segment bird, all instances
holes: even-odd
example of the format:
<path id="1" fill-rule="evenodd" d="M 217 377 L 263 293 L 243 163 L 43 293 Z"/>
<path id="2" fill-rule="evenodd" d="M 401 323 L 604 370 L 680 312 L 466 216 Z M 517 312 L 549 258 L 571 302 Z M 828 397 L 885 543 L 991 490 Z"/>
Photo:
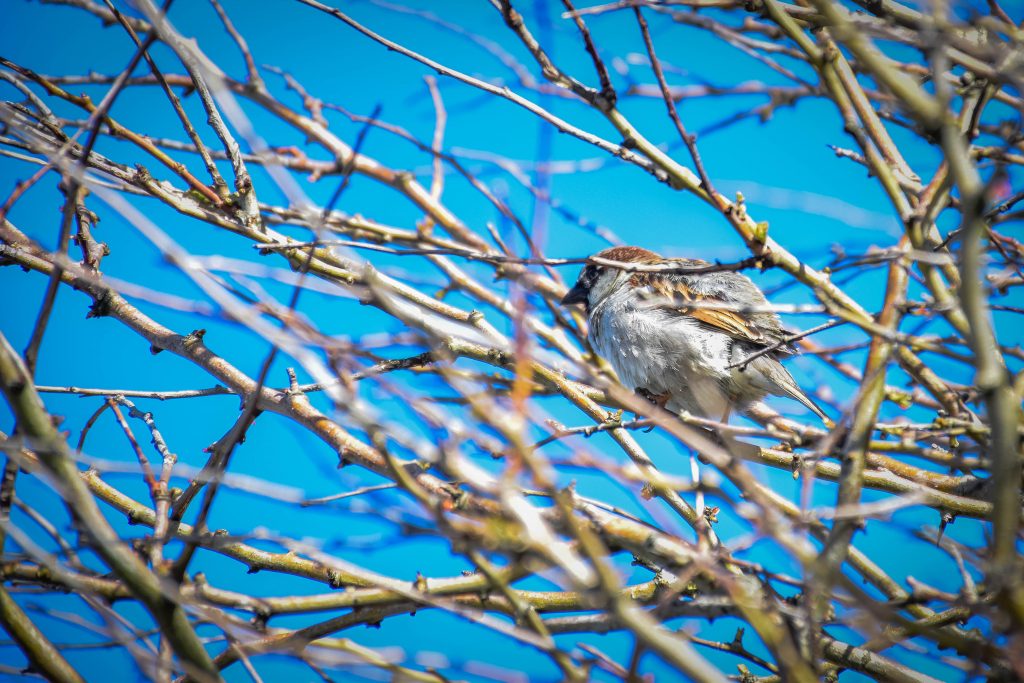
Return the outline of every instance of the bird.
<path id="1" fill-rule="evenodd" d="M 769 394 L 794 398 L 828 424 L 830 420 L 818 405 L 807 396 L 780 360 L 797 352 L 786 339 L 788 335 L 760 288 L 747 276 L 733 270 L 718 269 L 706 261 L 693 258 L 667 258 L 638 246 L 615 246 L 592 255 L 573 286 L 560 301 L 564 305 L 583 304 L 589 321 L 588 337 L 595 351 L 610 363 L 623 384 L 670 411 L 726 422 L 734 409 L 740 411 Z M 624 264 L 615 267 L 602 261 Z"/>

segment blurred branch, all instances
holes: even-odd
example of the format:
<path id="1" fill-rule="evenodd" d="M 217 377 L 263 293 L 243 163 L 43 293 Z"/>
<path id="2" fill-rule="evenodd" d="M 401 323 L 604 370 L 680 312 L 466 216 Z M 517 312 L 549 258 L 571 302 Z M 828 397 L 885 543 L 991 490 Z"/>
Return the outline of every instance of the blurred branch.
<path id="1" fill-rule="evenodd" d="M 325 678 L 359 674 L 425 681 L 517 675 L 492 669 L 507 654 L 459 649 L 482 631 L 515 643 L 514 668 L 550 667 L 568 681 L 604 675 L 632 681 L 664 674 L 720 682 L 735 664 L 743 681 L 832 679 L 847 669 L 877 680 L 930 681 L 963 673 L 1005 681 L 1022 677 L 1021 445 L 1024 354 L 1014 338 L 1024 277 L 1024 249 L 1012 229 L 1021 218 L 1021 30 L 995 0 L 965 12 L 884 2 L 693 0 L 627 0 L 583 7 L 492 0 L 490 14 L 460 16 L 375 1 L 352 12 L 312 0 L 273 13 L 232 15 L 216 0 L 206 9 L 214 30 L 191 38 L 183 8 L 144 1 L 132 17 L 108 0 L 57 0 L 112 27 L 129 67 L 102 74 L 63 54 L 42 74 L 20 48 L 0 62 L 0 163 L 25 171 L 0 206 L 0 265 L 18 292 L 41 292 L 33 324 L 15 304 L 5 336 L 28 339 L 24 357 L 0 348 L 0 377 L 15 418 L 0 493 L 0 616 L 34 672 L 75 681 L 76 650 L 90 646 L 128 655 L 146 677 L 211 680 L 236 663 L 257 681 L 262 655 L 279 654 Z M 842 416 L 835 426 L 785 417 L 761 402 L 746 407 L 744 418 L 674 414 L 620 384 L 589 343 L 586 317 L 560 306 L 567 270 L 591 266 L 686 279 L 773 269 L 765 307 L 716 300 L 685 305 L 744 317 L 799 315 L 800 327 L 729 361 L 741 379 L 756 359 L 805 352 L 789 366 L 808 392 Z M 635 242 L 667 240 L 684 250 L 691 229 L 738 237 L 748 255 L 691 267 L 638 264 L 585 255 L 593 241 L 619 242 L 602 207 L 614 199 L 639 219 Z M 381 46 L 407 60 L 408 72 L 381 58 L 372 78 L 390 119 L 360 111 L 351 69 L 327 86 L 306 63 L 358 64 Z M 420 609 L 458 620 L 440 653 L 421 652 L 397 620 Z M 267 38 L 290 23 L 304 21 L 294 57 L 323 59 L 259 66 Z M 675 189 L 681 223 L 667 231 L 643 212 L 661 201 L 638 190 L 646 177 L 651 193 Z M 801 165 L 785 201 L 769 196 L 786 183 L 756 176 L 798 163 L 759 157 L 766 138 Z M 799 205 L 829 229 L 811 234 L 759 220 Z M 93 349 L 72 313 L 84 302 L 116 331 Z M 747 190 L 726 198 L 712 172 L 730 162 L 751 170 Z M 408 543 L 410 566 L 381 574 L 369 552 Z M 128 383 L 113 369 L 138 349 L 165 356 Z M 53 394 L 79 444 L 73 450 L 37 394 Z M 625 630 L 632 652 L 597 649 L 590 635 Z M 395 648 L 366 648 L 352 627 L 379 625 Z M 237 493 L 245 529 L 210 529 Z M 83 626 L 97 643 L 56 642 L 53 623 Z M 61 192 L 65 199 L 56 240 L 40 226 Z M 722 615 L 738 626 L 732 641 L 701 630 Z M 462 576 L 432 573 L 443 554 L 466 568 Z M 317 475 L 294 485 L 294 458 L 307 458 Z M 192 464 L 200 435 L 214 441 L 202 466 Z M 827 141 L 835 154 L 804 155 L 810 139 Z M 271 434 L 284 424 L 299 437 L 284 447 Z M 265 572 L 288 582 L 265 584 L 239 574 Z M 47 349 L 59 341 L 73 374 Z M 62 285 L 83 294 L 54 305 Z M 49 40 L 50 23 L 25 28 Z M 52 607 L 67 592 L 76 608 Z M 698 60 L 678 45 L 700 45 Z M 231 457 L 246 436 L 245 458 Z"/>
<path id="2" fill-rule="evenodd" d="M 40 460 L 61 490 L 75 517 L 92 539 L 94 549 L 120 577 L 150 612 L 174 648 L 186 670 L 199 680 L 218 680 L 217 676 L 182 607 L 174 602 L 173 596 L 123 543 L 101 514 L 72 461 L 65 441 L 59 436 L 34 387 L 25 367 L 4 336 L 0 335 L 0 380 L 5 398 L 18 419 L 20 428 L 36 447 Z"/>

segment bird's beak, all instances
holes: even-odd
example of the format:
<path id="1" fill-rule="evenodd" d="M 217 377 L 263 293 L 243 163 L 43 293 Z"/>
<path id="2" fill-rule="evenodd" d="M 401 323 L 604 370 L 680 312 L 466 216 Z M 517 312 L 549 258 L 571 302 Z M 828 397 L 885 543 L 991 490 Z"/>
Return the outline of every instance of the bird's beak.
<path id="1" fill-rule="evenodd" d="M 586 289 L 577 283 L 573 288 L 569 290 L 561 300 L 561 305 L 569 305 L 582 303 L 586 303 L 588 299 L 588 295 Z"/>

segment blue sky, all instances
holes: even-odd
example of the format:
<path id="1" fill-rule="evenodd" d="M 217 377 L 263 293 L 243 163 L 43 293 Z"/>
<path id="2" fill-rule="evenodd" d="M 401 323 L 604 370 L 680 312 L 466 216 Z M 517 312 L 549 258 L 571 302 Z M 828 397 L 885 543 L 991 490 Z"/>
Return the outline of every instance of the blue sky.
<path id="1" fill-rule="evenodd" d="M 548 256 L 584 256 L 607 245 L 594 228 L 609 229 L 623 240 L 673 255 L 732 261 L 748 254 L 741 240 L 714 210 L 571 137 L 557 134 L 516 105 L 443 78 L 439 84 L 449 117 L 444 144 L 529 226 L 539 209 L 532 195 L 485 158 L 496 155 L 528 164 L 550 144 L 550 158 L 599 168 L 552 176 L 551 191 L 565 211 L 584 218 L 583 227 L 551 210 L 542 238 Z M 766 125 L 753 118 L 699 138 L 708 172 L 726 195 L 743 191 L 750 213 L 770 223 L 772 236 L 815 267 L 827 265 L 838 248 L 852 254 L 894 244 L 900 228 L 880 188 L 859 165 L 835 156 L 828 145 L 853 148 L 830 102 L 807 100 L 778 110 Z M 435 113 L 423 78 L 429 70 L 362 37 L 339 22 L 296 3 L 224 1 L 224 5 L 258 61 L 292 73 L 312 95 L 364 116 L 380 105 L 380 118 L 429 141 Z M 415 521 L 415 510 L 389 491 L 326 507 L 301 509 L 227 488 L 215 503 L 210 526 L 245 535 L 258 526 L 272 534 L 319 539 L 330 552 L 397 578 L 456 575 L 469 565 L 442 540 L 429 536 L 402 538 L 394 520 L 380 519 L 379 510 L 396 505 Z M 144 342 L 109 318 L 84 320 L 88 300 L 77 292 L 61 291 L 42 350 L 37 383 L 163 390 L 208 387 L 215 382 L 194 367 L 168 353 L 153 356 Z M 135 50 L 123 33 L 74 8 L 11 1 L 0 34 L 2 56 L 45 74 L 121 71 Z M 462 678 L 479 662 L 526 673 L 532 680 L 557 680 L 557 671 L 548 661 L 504 637 L 429 610 L 342 635 L 368 646 L 446 655 Z M 232 461 L 232 468 L 312 498 L 381 481 L 353 467 L 337 470 L 334 452 L 290 423 L 268 415 L 260 418 Z M 417 16 L 357 1 L 345 10 L 375 30 L 457 70 L 505 83 L 576 125 L 616 140 L 609 126 L 579 104 L 522 89 L 498 60 L 470 40 Z M 653 20 L 652 32 L 661 59 L 680 68 L 668 75 L 673 84 L 783 83 L 778 75 L 702 31 Z M 96 199 L 98 236 L 113 247 L 103 266 L 105 275 L 199 300 L 202 294 L 123 219 Z M 937 525 L 937 513 L 925 507 L 898 511 L 894 525 L 873 524 L 856 542 L 896 575 L 942 587 L 958 575 L 947 554 L 918 542 L 912 556 L 902 552 L 914 528 Z M 236 397 L 146 403 L 184 465 L 200 467 L 205 449 L 229 427 L 239 408 Z M 140 308 L 179 333 L 204 326 L 209 344 L 254 376 L 269 350 L 253 333 L 216 316 L 204 318 L 137 300 Z M 150 200 L 132 201 L 192 254 L 225 255 L 281 268 L 282 262 L 257 256 L 242 239 L 186 219 Z M 324 334 L 351 339 L 400 329 L 398 322 L 349 300 L 307 291 L 299 308 Z M 0 268 L 0 325 L 17 349 L 27 343 L 46 281 L 13 268 Z M 170 19 L 234 78 L 245 76 L 243 62 L 207 3 L 177 0 Z M 522 11 L 548 41 L 561 68 L 594 84 L 592 64 L 574 39 L 576 29 L 546 2 L 523 3 Z M 236 562 L 201 552 L 192 566 L 219 586 L 239 585 L 258 595 L 321 592 L 325 587 L 267 572 L 249 576 Z M 487 3 L 447 1 L 415 5 L 499 44 L 536 75 L 536 68 Z M 387 188 L 356 175 L 337 208 L 405 228 L 417 224 L 421 212 Z M 111 113 L 126 126 L 156 137 L 184 139 L 173 113 L 156 89 L 130 89 L 119 97 Z M 644 50 L 633 23 L 612 15 L 587 20 L 597 42 L 629 68 L 613 75 L 618 86 L 654 82 L 646 67 L 629 61 Z M 61 199 L 50 177 L 29 192 L 9 216 L 16 226 L 44 244 L 55 243 Z M 444 203 L 481 235 L 489 221 L 513 241 L 508 223 L 458 177 L 447 175 Z M 411 170 L 429 185 L 430 157 L 385 131 L 372 130 L 362 151 L 391 167 Z M 788 363 L 798 380 L 828 403 L 846 405 L 852 386 L 809 357 Z M 752 97 L 688 100 L 680 109 L 688 127 L 695 132 L 764 101 Z M 634 495 L 595 473 L 565 467 L 562 482 L 576 481 L 579 491 L 648 516 Z M 676 135 L 658 99 L 624 98 L 622 108 L 651 139 L 673 143 Z M 104 418 L 90 433 L 84 452 L 97 459 L 130 463 L 133 459 L 116 424 Z M 321 160 L 325 154 L 251 104 L 244 111 L 270 146 L 297 146 Z M 128 657 L 91 649 L 68 654 L 88 677 L 136 675 Z M 30 477 L 21 477 L 17 494 L 63 529 L 69 520 L 54 493 Z M 49 411 L 64 416 L 73 441 L 101 399 L 46 395 Z M 652 433 L 639 437 L 662 468 L 685 476 L 689 465 L 679 447 Z M 443 281 L 417 261 L 375 256 L 375 262 L 431 290 Z M 882 303 L 884 270 L 850 282 L 845 289 L 872 311 Z M 560 643 L 591 642 L 620 661 L 628 661 L 632 639 L 617 634 L 599 637 L 564 636 Z M 890 651 L 901 660 L 943 679 L 955 675 L 930 652 Z M 97 636 L 50 615 L 39 620 L 57 642 L 86 641 Z M 938 156 L 897 129 L 911 165 L 930 175 Z M 23 595 L 21 603 L 86 615 L 76 597 Z M 262 658 L 256 666 L 265 679 L 312 674 L 284 659 Z M 0 193 L 36 170 L 23 162 L 0 157 Z M 678 623 L 706 638 L 730 640 L 737 621 Z M 946 532 L 966 544 L 982 542 L 984 525 L 962 518 Z M 799 486 L 787 473 L 760 469 L 757 474 L 785 495 L 798 496 Z M 779 572 L 799 571 L 780 562 L 772 544 L 758 543 L 743 556 L 775 563 Z M 337 112 L 327 111 L 332 131 L 350 142 L 361 128 Z M 127 143 L 103 139 L 96 149 L 122 162 L 138 156 Z M 328 202 L 337 182 L 299 180 L 314 202 Z M 253 172 L 262 202 L 286 202 L 265 173 Z M 276 96 L 297 109 L 301 103 L 276 74 L 262 74 Z M 111 480 L 141 501 L 147 494 L 136 474 L 111 475 Z M 389 412 L 403 409 L 385 390 L 368 386 L 365 396 Z M 809 291 L 791 286 L 772 298 L 778 303 L 809 303 Z M 844 326 L 820 335 L 821 343 L 841 343 L 862 338 Z M 622 458 L 610 441 L 599 435 L 584 444 L 608 458 Z M 735 539 L 746 527 L 726 512 L 718 533 Z M 1004 338 L 1019 340 L 1019 323 L 1008 315 L 996 317 Z M 581 416 L 549 401 L 544 406 L 567 424 L 581 424 Z M 152 52 L 167 72 L 181 72 L 169 50 L 159 46 Z M 754 276 L 766 289 L 789 282 L 781 271 Z M 820 323 L 821 316 L 790 316 L 785 322 L 796 330 Z M 290 360 L 282 357 L 270 372 L 271 384 L 283 384 Z M 40 545 L 50 543 L 23 515 L 14 516 Z M 834 487 L 819 483 L 815 504 L 834 502 Z M 205 119 L 194 96 L 183 100 L 194 121 Z M 3 646 L 0 661 L 18 667 L 21 654 Z M 288 287 L 263 281 L 266 290 L 286 301 Z M 311 621 L 307 616 L 282 618 L 273 625 L 292 626 Z M 660 662 L 648 655 L 641 669 L 663 674 Z M 0 407 L 0 429 L 10 431 L 13 419 Z M 780 411 L 801 414 L 793 402 L 778 401 Z M 966 383 L 971 379 L 957 366 L 948 377 Z M 636 581 L 650 575 L 621 561 Z M 99 100 L 104 89 L 72 86 Z M 176 157 L 201 171 L 198 159 L 182 153 Z M 237 665 L 227 672 L 230 680 L 247 678 Z M 730 659 L 705 652 L 709 660 L 731 667 Z M 18 98 L 10 87 L 0 83 L 4 98 Z M 863 358 L 855 352 L 846 359 L 859 367 Z M 55 111 L 70 115 L 73 109 L 54 104 Z M 537 578 L 522 587 L 549 585 Z M 887 405 L 883 418 L 900 412 Z M 906 380 L 894 371 L 890 383 Z"/>

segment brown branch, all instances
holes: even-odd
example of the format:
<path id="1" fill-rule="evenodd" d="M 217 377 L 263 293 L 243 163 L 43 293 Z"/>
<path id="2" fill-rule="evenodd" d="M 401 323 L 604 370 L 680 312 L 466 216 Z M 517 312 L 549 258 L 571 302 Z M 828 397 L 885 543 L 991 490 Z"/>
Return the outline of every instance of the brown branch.
<path id="1" fill-rule="evenodd" d="M 25 435 L 32 439 L 42 463 L 58 485 L 73 514 L 91 538 L 96 551 L 146 607 L 170 642 L 187 671 L 201 681 L 216 681 L 218 677 L 183 608 L 173 600 L 173 596 L 120 539 L 103 516 L 78 473 L 67 446 L 52 424 L 52 420 L 35 391 L 31 378 L 20 359 L 4 337 L 0 334 L 0 386 Z"/>

